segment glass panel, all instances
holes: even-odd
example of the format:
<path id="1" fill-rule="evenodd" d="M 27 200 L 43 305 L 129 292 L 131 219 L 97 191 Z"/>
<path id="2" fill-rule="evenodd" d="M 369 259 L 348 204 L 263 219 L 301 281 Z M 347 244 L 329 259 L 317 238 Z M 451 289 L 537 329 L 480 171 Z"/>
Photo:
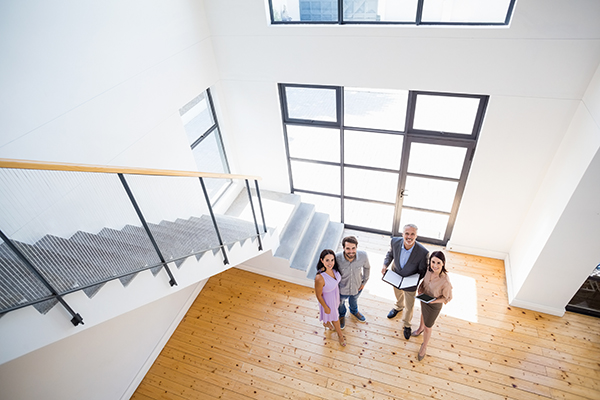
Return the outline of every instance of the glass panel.
<path id="1" fill-rule="evenodd" d="M 408 209 L 403 209 L 400 224 L 400 229 L 407 224 L 415 224 L 418 228 L 418 236 L 427 237 L 429 238 L 443 240 L 449 217 L 448 215 L 434 213 Z"/>
<path id="2" fill-rule="evenodd" d="M 338 13 L 337 0 L 299 0 L 299 11 L 300 21 L 338 21 Z"/>
<path id="3" fill-rule="evenodd" d="M 336 90 L 332 89 L 309 88 L 297 87 L 286 87 L 285 89 L 288 112 L 288 119 L 298 119 L 314 121 L 337 122 L 336 111 Z"/>
<path id="4" fill-rule="evenodd" d="M 299 0 L 271 0 L 272 8 L 273 20 L 277 22 L 300 21 Z"/>
<path id="5" fill-rule="evenodd" d="M 300 158 L 324 161 L 340 162 L 340 129 L 318 128 L 306 126 L 287 125 L 287 131 L 290 156 L 294 158 Z"/>
<path id="6" fill-rule="evenodd" d="M 301 197 L 301 201 L 307 203 L 316 205 L 316 211 L 328 214 L 330 218 L 330 221 L 337 222 L 341 222 L 341 202 L 340 198 L 336 198 L 327 196 L 315 195 L 306 193 L 296 192 Z"/>
<path id="7" fill-rule="evenodd" d="M 345 199 L 344 204 L 344 223 L 346 224 L 391 232 L 394 214 L 394 206 Z"/>
<path id="8" fill-rule="evenodd" d="M 451 212 L 458 184 L 457 182 L 445 181 L 418 177 L 408 176 L 406 181 L 405 190 L 405 195 L 403 205 L 432 210 L 447 212 Z"/>
<path id="9" fill-rule="evenodd" d="M 423 7 L 422 22 L 434 22 L 483 23 L 504 23 L 507 15 L 511 0 L 426 0 Z"/>
<path id="10" fill-rule="evenodd" d="M 408 95 L 408 91 L 365 89 L 349 88 L 351 89 L 344 89 L 344 125 L 348 126 L 365 128 L 404 131 L 407 103 Z"/>
<path id="11" fill-rule="evenodd" d="M 425 95 L 417 95 L 415 114 L 413 129 L 441 132 L 464 134 L 470 135 L 472 132 L 480 100 L 477 98 Z"/>
<path id="12" fill-rule="evenodd" d="M 415 22 L 417 6 L 417 0 L 344 0 L 343 5 L 344 14 L 343 15 L 344 21 L 374 21 L 397 22 Z"/>
<path id="13" fill-rule="evenodd" d="M 291 160 L 291 166 L 294 189 L 298 189 L 340 195 L 340 185 L 341 179 L 339 166 L 334 166 L 298 161 Z"/>
<path id="14" fill-rule="evenodd" d="M 205 92 L 204 92 L 179 110 L 185 129 L 189 144 L 193 143 L 201 136 L 208 131 L 208 129 L 214 125 L 214 122 L 207 97 Z"/>
<path id="15" fill-rule="evenodd" d="M 394 173 L 374 171 L 347 167 L 344 170 L 345 174 L 344 181 L 345 185 L 344 188 L 345 196 L 395 203 L 397 195 L 398 173 Z"/>
<path id="16" fill-rule="evenodd" d="M 463 147 L 458 147 L 420 143 L 411 143 L 408 167 L 408 172 L 412 173 L 459 179 L 461 175 L 467 149 Z"/>
<path id="17" fill-rule="evenodd" d="M 193 148 L 192 151 L 198 170 L 202 172 L 225 173 L 229 173 L 229 169 L 226 160 L 223 147 L 220 141 L 220 135 L 218 129 L 216 129 Z M 223 190 L 228 186 L 231 181 L 227 179 L 220 179 L 206 178 L 204 181 L 211 202 L 216 201 Z"/>
<path id="18" fill-rule="evenodd" d="M 346 164 L 350 164 L 368 166 L 395 170 L 399 170 L 401 158 L 403 142 L 404 137 L 402 135 L 386 134 L 345 130 L 344 133 L 344 159 Z"/>

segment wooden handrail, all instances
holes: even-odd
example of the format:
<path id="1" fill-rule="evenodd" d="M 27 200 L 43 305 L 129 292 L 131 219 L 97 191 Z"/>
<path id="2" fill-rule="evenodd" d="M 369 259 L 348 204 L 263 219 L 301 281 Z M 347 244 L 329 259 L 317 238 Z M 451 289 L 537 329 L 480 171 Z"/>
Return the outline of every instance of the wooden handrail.
<path id="1" fill-rule="evenodd" d="M 0 168 L 39 170 L 66 171 L 88 172 L 99 173 L 120 173 L 134 175 L 169 176 L 214 178 L 235 179 L 262 180 L 256 176 L 192 171 L 185 171 L 139 168 L 112 166 L 106 166 L 82 164 L 44 162 L 28 160 L 6 159 L 0 157 Z"/>

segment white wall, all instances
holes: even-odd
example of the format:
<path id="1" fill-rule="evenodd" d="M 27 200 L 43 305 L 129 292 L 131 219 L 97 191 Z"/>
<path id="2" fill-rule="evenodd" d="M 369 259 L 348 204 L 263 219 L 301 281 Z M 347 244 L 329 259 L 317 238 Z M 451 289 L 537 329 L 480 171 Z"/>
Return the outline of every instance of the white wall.
<path id="1" fill-rule="evenodd" d="M 218 75 L 202 2 L 188 0 L 170 1 L 147 1 L 135 0 L 102 2 L 34 1 L 23 2 L 10 0 L 0 3 L 0 51 L 3 61 L 0 65 L 0 79 L 3 90 L 0 94 L 0 157 L 178 169 L 193 169 L 194 165 L 177 110 L 218 80 Z"/>
<path id="2" fill-rule="evenodd" d="M 179 311 L 188 309 L 204 284 L 202 283 L 188 287 L 158 301 L 152 302 L 132 311 L 85 330 L 16 359 L 0 365 L 0 397 L 13 400 L 48 399 L 128 399 L 136 387 L 130 388 L 131 384 L 136 381 L 141 366 L 152 362 L 183 316 Z M 3 346 L 12 344 L 4 342 Z"/>
<path id="3" fill-rule="evenodd" d="M 600 226 L 598 206 L 598 195 L 600 166 L 598 162 L 600 155 L 600 68 L 598 68 L 548 170 L 510 251 L 507 279 L 511 304 L 555 314 L 562 315 L 565 306 L 600 261 L 600 251 L 597 244 L 600 240 Z"/>
<path id="4" fill-rule="evenodd" d="M 563 315 L 565 307 L 594 269 L 600 262 L 600 249 L 597 245 L 600 241 L 600 188 L 600 150 L 589 165 L 557 222 L 548 239 L 531 268 L 529 273 L 509 304 L 557 315 Z"/>

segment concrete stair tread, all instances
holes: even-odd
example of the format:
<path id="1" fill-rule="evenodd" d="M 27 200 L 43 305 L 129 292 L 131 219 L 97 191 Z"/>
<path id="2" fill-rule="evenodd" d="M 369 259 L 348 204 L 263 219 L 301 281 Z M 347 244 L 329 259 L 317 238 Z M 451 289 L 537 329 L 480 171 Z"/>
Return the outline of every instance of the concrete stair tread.
<path id="1" fill-rule="evenodd" d="M 315 206 L 307 203 L 300 203 L 290 220 L 287 227 L 281 236 L 281 242 L 279 247 L 274 256 L 290 260 L 295 254 L 305 232 L 309 225 L 315 211 Z"/>
<path id="2" fill-rule="evenodd" d="M 322 250 L 327 249 L 336 250 L 339 244 L 343 234 L 344 226 L 343 224 L 336 222 L 332 222 L 330 221 L 323 236 L 316 252 L 313 258 L 308 267 L 307 272 L 307 278 L 313 280 L 316 275 L 316 267 L 318 263 L 320 254 Z"/>
<path id="3" fill-rule="evenodd" d="M 283 193 L 266 190 L 260 190 L 262 206 L 265 214 L 265 220 L 268 228 L 279 229 L 281 238 L 288 225 L 293 214 L 301 201 L 300 196 L 296 194 Z M 244 188 L 237 197 L 225 213 L 225 216 L 231 216 L 240 218 L 246 221 L 252 221 L 252 215 L 247 192 Z M 253 202 L 257 216 L 259 227 L 263 230 L 262 220 L 259 216 L 258 207 L 259 207 L 255 190 L 251 189 L 253 196 Z"/>
<path id="4" fill-rule="evenodd" d="M 309 265 L 312 261 L 325 232 L 329 222 L 329 215 L 327 214 L 317 212 L 314 215 L 301 241 L 295 254 L 290 263 L 291 268 L 307 271 Z"/>

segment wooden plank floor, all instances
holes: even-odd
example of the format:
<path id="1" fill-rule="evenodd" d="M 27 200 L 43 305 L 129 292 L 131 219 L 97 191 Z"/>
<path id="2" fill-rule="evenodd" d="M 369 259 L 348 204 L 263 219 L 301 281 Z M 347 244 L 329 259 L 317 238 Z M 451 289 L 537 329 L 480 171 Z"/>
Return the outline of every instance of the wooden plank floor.
<path id="1" fill-rule="evenodd" d="M 334 332 L 325 331 L 318 320 L 317 302 L 312 289 L 233 268 L 210 279 L 135 393 L 132 399 L 344 399 L 348 398 L 369 399 L 600 399 L 600 319 L 569 313 L 561 318 L 508 306 L 503 261 L 446 252 L 455 298 L 443 310 L 435 325 L 426 358 L 421 363 L 415 358 L 423 337 L 403 339 L 400 315 L 389 321 L 386 316 L 392 305 L 392 289 L 380 280 L 381 264 L 387 245 L 361 235 L 359 249 L 367 250 L 373 267 L 371 278 L 359 301 L 359 307 L 368 320 L 364 324 L 349 316 L 344 332 L 349 345 L 341 347 Z M 417 326 L 421 311 L 416 308 L 412 327 Z"/>

